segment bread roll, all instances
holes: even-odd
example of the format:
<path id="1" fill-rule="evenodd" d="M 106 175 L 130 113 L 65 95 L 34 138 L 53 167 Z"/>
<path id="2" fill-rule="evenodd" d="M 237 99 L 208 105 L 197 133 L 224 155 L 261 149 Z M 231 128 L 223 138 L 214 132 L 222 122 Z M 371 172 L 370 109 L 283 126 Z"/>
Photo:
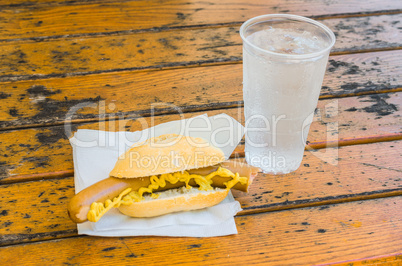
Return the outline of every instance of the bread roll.
<path id="1" fill-rule="evenodd" d="M 175 134 L 167 134 L 157 137 L 151 138 L 143 142 L 135 144 L 123 154 L 119 158 L 114 168 L 110 173 L 110 177 L 125 178 L 136 178 L 175 172 L 205 167 L 215 165 L 225 160 L 225 156 L 221 150 L 213 146 L 205 139 L 179 135 Z"/>

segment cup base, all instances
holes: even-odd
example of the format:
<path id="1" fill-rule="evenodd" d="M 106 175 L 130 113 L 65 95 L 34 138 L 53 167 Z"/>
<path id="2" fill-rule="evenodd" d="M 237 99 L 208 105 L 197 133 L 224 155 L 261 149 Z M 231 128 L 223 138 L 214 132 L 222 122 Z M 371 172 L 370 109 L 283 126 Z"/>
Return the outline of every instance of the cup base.
<path id="1" fill-rule="evenodd" d="M 246 159 L 247 163 L 253 166 L 258 167 L 262 170 L 263 173 L 275 175 L 281 175 L 290 173 L 296 171 L 300 167 L 302 160 L 302 156 L 297 156 L 297 158 L 289 158 L 282 156 L 278 156 L 272 155 L 271 150 L 266 153 L 262 154 L 258 154 L 246 152 Z"/>

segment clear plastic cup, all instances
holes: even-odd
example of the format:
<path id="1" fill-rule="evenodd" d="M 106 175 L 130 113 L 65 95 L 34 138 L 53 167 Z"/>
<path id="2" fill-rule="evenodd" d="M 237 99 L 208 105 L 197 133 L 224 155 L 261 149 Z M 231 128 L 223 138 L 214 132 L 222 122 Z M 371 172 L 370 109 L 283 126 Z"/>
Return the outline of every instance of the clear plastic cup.
<path id="1" fill-rule="evenodd" d="M 243 92 L 246 133 L 245 155 L 248 163 L 261 168 L 265 173 L 279 174 L 288 173 L 297 169 L 301 164 L 309 128 L 313 118 L 324 76 L 330 50 L 335 42 L 335 36 L 329 28 L 314 20 L 296 15 L 272 14 L 253 18 L 245 22 L 240 29 L 240 34 L 243 41 Z"/>

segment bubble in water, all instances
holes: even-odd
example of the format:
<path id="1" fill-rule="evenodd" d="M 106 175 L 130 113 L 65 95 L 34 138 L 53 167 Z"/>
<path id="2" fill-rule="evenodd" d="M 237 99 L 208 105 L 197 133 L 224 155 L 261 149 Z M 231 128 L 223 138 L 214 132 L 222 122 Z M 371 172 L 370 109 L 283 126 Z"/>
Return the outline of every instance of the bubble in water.
<path id="1" fill-rule="evenodd" d="M 254 44 L 259 47 L 266 50 L 278 53 L 287 54 L 305 54 L 317 52 L 325 48 L 326 44 L 325 41 L 321 40 L 310 32 L 306 31 L 301 32 L 296 30 L 289 29 L 285 29 L 269 27 L 269 28 L 264 30 L 255 32 L 249 35 L 247 39 Z"/>

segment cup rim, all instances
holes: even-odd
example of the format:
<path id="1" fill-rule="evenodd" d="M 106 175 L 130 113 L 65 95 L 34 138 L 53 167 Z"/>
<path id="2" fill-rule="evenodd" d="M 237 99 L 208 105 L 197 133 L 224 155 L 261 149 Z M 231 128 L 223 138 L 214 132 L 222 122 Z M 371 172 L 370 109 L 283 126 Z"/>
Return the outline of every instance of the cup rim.
<path id="1" fill-rule="evenodd" d="M 315 20 L 305 17 L 297 15 L 285 14 L 265 14 L 267 15 L 262 15 L 249 19 L 242 24 L 239 32 L 242 39 L 244 43 L 246 43 L 258 51 L 263 53 L 268 54 L 279 57 L 282 57 L 290 59 L 301 59 L 312 58 L 320 56 L 328 52 L 332 49 L 336 41 L 335 35 L 330 28 L 323 24 Z M 330 44 L 325 48 L 319 51 L 311 53 L 303 54 L 284 54 L 266 50 L 257 46 L 245 38 L 244 33 L 248 26 L 252 25 L 255 21 L 263 19 L 267 20 L 272 18 L 277 18 L 290 19 L 302 22 L 305 22 L 313 24 L 317 26 L 327 33 L 331 39 Z"/>

